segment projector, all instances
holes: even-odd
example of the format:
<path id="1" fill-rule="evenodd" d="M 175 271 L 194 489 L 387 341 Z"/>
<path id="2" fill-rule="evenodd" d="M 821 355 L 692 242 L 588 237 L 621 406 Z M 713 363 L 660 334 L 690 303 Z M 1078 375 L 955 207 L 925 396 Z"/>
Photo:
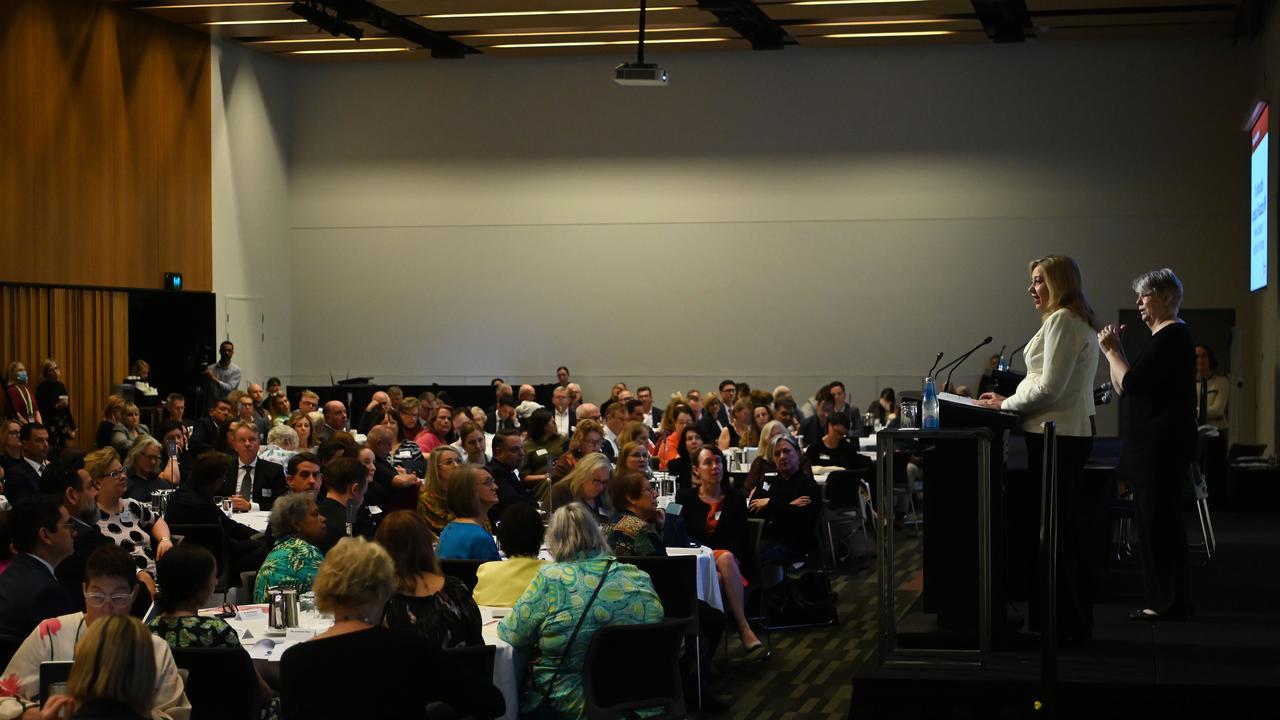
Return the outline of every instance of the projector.
<path id="1" fill-rule="evenodd" d="M 615 68 L 615 82 L 621 85 L 636 86 L 668 86 L 668 73 L 655 64 L 647 63 L 622 63 Z"/>

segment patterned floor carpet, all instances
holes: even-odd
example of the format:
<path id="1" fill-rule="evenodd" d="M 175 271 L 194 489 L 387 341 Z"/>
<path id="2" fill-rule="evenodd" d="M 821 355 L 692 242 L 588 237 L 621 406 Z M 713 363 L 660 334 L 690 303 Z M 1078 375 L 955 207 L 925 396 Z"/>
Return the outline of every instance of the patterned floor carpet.
<path id="1" fill-rule="evenodd" d="M 722 647 L 715 664 L 719 674 L 714 687 L 718 693 L 733 699 L 731 710 L 716 717 L 767 720 L 778 718 L 818 718 L 846 720 L 850 702 L 850 681 L 855 667 L 875 650 L 878 632 L 878 578 L 872 558 L 864 558 L 862 563 L 846 563 L 831 571 L 832 586 L 838 597 L 839 624 L 820 628 L 777 631 L 771 632 L 773 647 L 772 656 L 759 662 L 743 662 L 741 648 L 734 633 L 729 642 L 729 659 L 726 665 Z M 918 593 L 918 577 L 920 568 L 919 537 L 910 532 L 898 532 L 895 556 L 899 592 L 898 607 L 908 607 Z"/>

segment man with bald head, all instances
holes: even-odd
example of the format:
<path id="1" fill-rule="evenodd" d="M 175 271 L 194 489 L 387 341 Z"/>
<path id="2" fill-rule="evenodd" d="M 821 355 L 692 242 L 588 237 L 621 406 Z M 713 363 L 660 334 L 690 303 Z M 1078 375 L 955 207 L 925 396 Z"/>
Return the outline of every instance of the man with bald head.
<path id="1" fill-rule="evenodd" d="M 323 423 L 316 429 L 315 434 L 319 443 L 323 443 L 333 437 L 335 433 L 347 430 L 347 411 L 342 401 L 332 400 L 325 403 L 323 409 Z"/>
<path id="2" fill-rule="evenodd" d="M 359 428 L 362 434 L 367 434 L 373 426 L 382 422 L 388 409 L 391 405 L 391 397 L 387 392 L 375 391 L 372 396 L 361 417 Z"/>
<path id="3" fill-rule="evenodd" d="M 529 384 L 522 384 L 519 389 L 518 396 L 518 403 L 529 402 L 536 402 L 536 392 L 534 387 Z"/>
<path id="4" fill-rule="evenodd" d="M 384 425 L 378 425 L 370 429 L 367 438 L 366 447 L 374 454 L 374 475 L 366 494 L 366 505 L 378 507 L 385 513 L 400 509 L 415 509 L 421 482 L 414 474 L 402 471 L 391 463 L 391 452 L 395 439 L 394 430 Z"/>

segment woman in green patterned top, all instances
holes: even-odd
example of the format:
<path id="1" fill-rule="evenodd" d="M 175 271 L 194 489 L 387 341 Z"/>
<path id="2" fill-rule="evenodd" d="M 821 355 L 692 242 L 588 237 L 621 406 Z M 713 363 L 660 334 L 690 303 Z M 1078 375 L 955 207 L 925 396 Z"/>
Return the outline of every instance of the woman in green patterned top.
<path id="1" fill-rule="evenodd" d="M 658 508 L 656 495 L 647 477 L 641 471 L 624 469 L 611 480 L 608 489 L 613 506 L 619 510 L 619 514 L 602 528 L 616 556 L 663 556 L 667 555 L 661 532 L 665 518 L 663 512 Z"/>
<path id="2" fill-rule="evenodd" d="M 584 718 L 584 698 L 581 675 L 586 652 L 596 631 L 608 625 L 654 623 L 663 620 L 663 608 L 647 574 L 632 565 L 618 562 L 612 557 L 599 526 L 589 510 L 577 502 L 557 509 L 550 522 L 546 537 L 554 562 L 543 567 L 498 627 L 499 636 L 514 647 L 532 651 L 532 672 L 527 673 L 520 709 L 530 713 L 548 699 L 555 716 L 565 718 Z M 570 647 L 570 637 L 581 618 L 581 626 Z M 588 611 L 587 604 L 599 585 L 599 591 Z"/>
<path id="3" fill-rule="evenodd" d="M 254 589 L 254 602 L 266 602 L 268 588 L 281 586 L 294 588 L 300 594 L 310 591 L 324 556 L 316 546 L 325 537 L 325 518 L 319 511 L 314 498 L 310 493 L 293 493 L 277 499 L 271 508 L 270 526 L 277 542 L 259 569 Z"/>

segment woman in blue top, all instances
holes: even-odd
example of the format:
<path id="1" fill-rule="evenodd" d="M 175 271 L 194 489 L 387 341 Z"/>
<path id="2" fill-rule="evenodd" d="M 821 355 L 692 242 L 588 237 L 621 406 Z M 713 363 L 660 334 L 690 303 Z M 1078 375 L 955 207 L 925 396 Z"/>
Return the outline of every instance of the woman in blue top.
<path id="1" fill-rule="evenodd" d="M 457 468 L 449 479 L 446 491 L 446 502 L 450 512 L 456 517 L 441 532 L 437 556 L 442 559 L 463 559 L 500 560 L 495 540 L 484 528 L 484 521 L 490 508 L 497 504 L 498 500 L 495 481 L 484 467 L 473 465 L 465 465 Z"/>

